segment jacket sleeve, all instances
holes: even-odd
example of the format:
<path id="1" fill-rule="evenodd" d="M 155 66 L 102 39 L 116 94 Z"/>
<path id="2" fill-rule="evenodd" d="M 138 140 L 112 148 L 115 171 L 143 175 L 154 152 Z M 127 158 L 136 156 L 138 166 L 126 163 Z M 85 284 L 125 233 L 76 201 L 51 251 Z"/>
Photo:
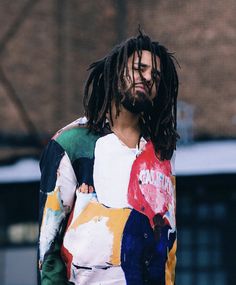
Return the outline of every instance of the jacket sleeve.
<path id="1" fill-rule="evenodd" d="M 41 176 L 40 189 L 39 222 L 40 227 L 39 232 L 39 265 L 41 284 L 67 284 L 66 274 L 66 270 L 60 254 L 60 235 L 63 235 L 63 228 L 65 228 L 66 219 L 74 204 L 75 192 L 77 184 L 77 180 L 69 158 L 65 150 L 55 140 L 51 140 L 42 155 L 40 163 Z"/>

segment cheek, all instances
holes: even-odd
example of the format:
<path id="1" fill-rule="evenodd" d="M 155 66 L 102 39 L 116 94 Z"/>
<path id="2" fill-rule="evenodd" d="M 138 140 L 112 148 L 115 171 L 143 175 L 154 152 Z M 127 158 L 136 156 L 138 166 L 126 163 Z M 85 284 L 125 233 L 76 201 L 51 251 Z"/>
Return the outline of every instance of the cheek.
<path id="1" fill-rule="evenodd" d="M 126 92 L 130 90 L 132 85 L 131 82 L 130 78 L 125 77 L 124 79 L 123 77 L 122 86 L 121 84 L 121 88 L 120 92 L 122 89 L 122 92 Z"/>
<path id="2" fill-rule="evenodd" d="M 141 82 L 142 80 L 140 76 L 139 72 L 135 71 L 137 72 L 133 72 L 135 73 L 131 76 L 133 77 L 135 82 L 138 83 L 136 82 Z"/>
<path id="3" fill-rule="evenodd" d="M 132 73 L 130 74 L 129 72 L 129 77 L 127 79 L 130 86 L 133 82 L 133 78 L 134 78 Z"/>
<path id="4" fill-rule="evenodd" d="M 132 87 L 133 83 L 133 78 L 132 74 L 129 74 L 129 76 L 124 77 L 124 84 L 123 88 L 126 90 L 127 90 Z"/>
<path id="5" fill-rule="evenodd" d="M 131 79 L 129 77 L 127 78 L 128 77 L 124 78 L 124 82 L 123 89 L 126 91 L 130 88 L 131 84 Z"/>
<path id="6" fill-rule="evenodd" d="M 129 69 L 128 73 L 129 77 L 129 82 L 131 83 L 135 81 L 135 82 L 139 82 L 138 81 L 140 78 L 139 72 L 136 70 Z"/>

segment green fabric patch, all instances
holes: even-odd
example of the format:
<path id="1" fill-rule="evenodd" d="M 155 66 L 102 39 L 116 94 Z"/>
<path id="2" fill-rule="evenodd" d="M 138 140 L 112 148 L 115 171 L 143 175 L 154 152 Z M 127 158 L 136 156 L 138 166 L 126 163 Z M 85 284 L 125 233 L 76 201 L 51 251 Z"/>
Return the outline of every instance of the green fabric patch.
<path id="1" fill-rule="evenodd" d="M 74 127 L 76 128 L 69 129 L 62 132 L 56 139 L 57 142 L 64 148 L 70 159 L 72 163 L 77 159 L 81 157 L 92 158 L 94 157 L 94 152 L 95 144 L 99 136 L 88 132 L 88 129 L 83 127 Z"/>
<path id="2" fill-rule="evenodd" d="M 56 243 L 54 247 L 52 253 L 51 251 L 49 255 L 47 255 L 44 261 L 42 266 L 41 281 L 41 285 L 69 285 L 75 284 L 68 281 L 66 273 L 66 267 L 61 257 L 60 252 L 60 248 L 59 244 Z"/>

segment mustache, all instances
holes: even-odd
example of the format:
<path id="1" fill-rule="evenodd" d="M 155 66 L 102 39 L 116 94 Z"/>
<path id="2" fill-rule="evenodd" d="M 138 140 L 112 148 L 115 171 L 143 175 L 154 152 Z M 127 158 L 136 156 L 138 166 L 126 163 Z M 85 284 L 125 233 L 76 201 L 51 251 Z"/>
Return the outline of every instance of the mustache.
<path id="1" fill-rule="evenodd" d="M 151 93 L 152 85 L 153 87 L 153 82 L 144 81 L 144 82 L 142 81 L 138 81 L 140 82 L 136 82 L 132 84 L 131 88 L 139 87 L 143 88 L 146 92 L 146 93 L 150 94 Z"/>

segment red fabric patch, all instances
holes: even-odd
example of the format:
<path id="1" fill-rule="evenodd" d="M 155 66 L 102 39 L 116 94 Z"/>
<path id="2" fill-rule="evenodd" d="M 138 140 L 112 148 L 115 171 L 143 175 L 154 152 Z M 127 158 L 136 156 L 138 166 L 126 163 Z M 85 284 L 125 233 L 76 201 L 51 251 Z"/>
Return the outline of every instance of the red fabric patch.
<path id="1" fill-rule="evenodd" d="M 155 153 L 154 146 L 150 140 L 146 145 L 143 151 L 136 159 L 133 164 L 131 171 L 129 184 L 128 191 L 128 201 L 131 206 L 136 210 L 143 213 L 149 218 L 151 226 L 155 227 L 154 226 L 153 218 L 157 214 L 164 215 L 168 210 L 173 197 L 171 182 L 171 165 L 169 160 L 162 161 L 158 159 Z"/>

